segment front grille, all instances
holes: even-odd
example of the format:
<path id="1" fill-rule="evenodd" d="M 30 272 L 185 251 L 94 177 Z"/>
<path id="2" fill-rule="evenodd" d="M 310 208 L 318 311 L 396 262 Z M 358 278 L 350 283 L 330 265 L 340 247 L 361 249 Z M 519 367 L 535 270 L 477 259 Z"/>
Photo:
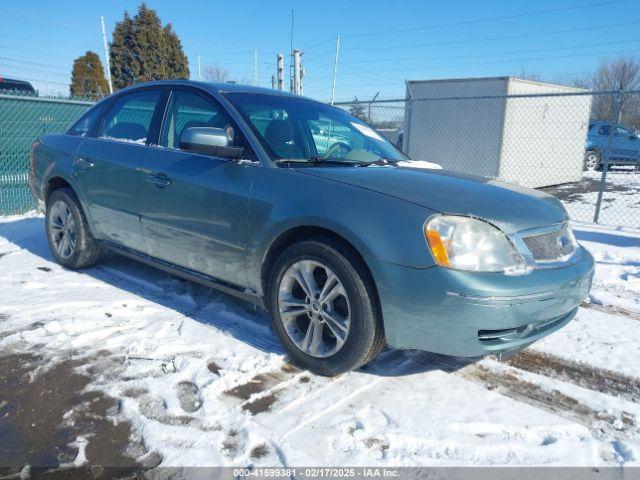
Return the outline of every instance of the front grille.
<path id="1" fill-rule="evenodd" d="M 540 262 L 556 261 L 567 257 L 573 252 L 575 245 L 570 233 L 565 225 L 563 228 L 553 232 L 545 233 L 524 237 L 523 240 L 530 251 L 535 261 Z"/>

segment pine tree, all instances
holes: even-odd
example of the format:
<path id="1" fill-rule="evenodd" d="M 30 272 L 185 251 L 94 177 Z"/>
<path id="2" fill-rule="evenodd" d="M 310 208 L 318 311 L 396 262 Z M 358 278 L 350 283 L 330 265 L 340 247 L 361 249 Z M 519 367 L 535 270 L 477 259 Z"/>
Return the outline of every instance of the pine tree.
<path id="1" fill-rule="evenodd" d="M 354 102 L 348 109 L 350 114 L 364 121 L 368 121 L 366 110 L 363 104 L 358 103 L 358 98 L 354 95 Z"/>
<path id="2" fill-rule="evenodd" d="M 133 43 L 134 25 L 133 21 L 125 10 L 123 21 L 116 23 L 113 34 L 113 38 L 110 47 L 110 64 L 112 80 L 114 89 L 117 90 L 136 83 L 136 76 L 140 67 L 132 48 Z"/>
<path id="3" fill-rule="evenodd" d="M 123 20 L 117 23 L 114 30 L 110 51 L 111 69 L 114 88 L 118 89 L 141 82 L 164 79 L 189 79 L 188 61 L 183 51 L 181 43 L 170 23 L 163 27 L 159 16 L 143 2 L 140 6 L 136 15 L 133 19 L 125 12 Z"/>
<path id="4" fill-rule="evenodd" d="M 85 54 L 74 60 L 70 88 L 70 95 L 77 97 L 83 97 L 97 99 L 101 98 L 109 94 L 108 84 L 104 74 L 103 66 L 98 55 L 92 51 L 87 51 Z"/>

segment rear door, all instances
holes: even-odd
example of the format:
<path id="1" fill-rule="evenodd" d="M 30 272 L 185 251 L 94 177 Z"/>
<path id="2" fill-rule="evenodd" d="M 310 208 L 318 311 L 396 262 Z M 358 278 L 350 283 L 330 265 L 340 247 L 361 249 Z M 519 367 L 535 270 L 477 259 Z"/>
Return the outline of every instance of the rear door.
<path id="1" fill-rule="evenodd" d="M 141 198 L 141 219 L 146 252 L 153 257 L 241 286 L 246 285 L 245 250 L 248 200 L 253 177 L 258 167 L 250 162 L 242 162 L 180 150 L 179 145 L 180 134 L 186 128 L 194 126 L 208 126 L 227 129 L 234 140 L 234 145 L 245 147 L 245 159 L 254 157 L 242 134 L 222 105 L 209 94 L 190 87 L 174 87 L 166 108 L 159 147 L 150 147 L 154 154 L 146 157 L 142 167 Z"/>
<path id="2" fill-rule="evenodd" d="M 141 252 L 144 248 L 139 217 L 140 213 L 140 191 L 141 179 L 140 170 L 149 152 L 149 143 L 154 134 L 153 125 L 157 127 L 163 90 L 159 87 L 134 91 L 120 96 L 113 101 L 96 128 L 93 137 L 84 140 L 77 152 L 74 164 L 74 173 L 84 194 L 96 235 L 101 239 L 110 241 Z"/>

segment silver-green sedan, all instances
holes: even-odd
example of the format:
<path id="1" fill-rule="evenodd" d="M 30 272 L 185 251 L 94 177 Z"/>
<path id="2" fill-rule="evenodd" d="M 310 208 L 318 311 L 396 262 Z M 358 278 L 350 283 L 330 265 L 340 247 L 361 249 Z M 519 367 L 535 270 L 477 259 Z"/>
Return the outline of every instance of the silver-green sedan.
<path id="1" fill-rule="evenodd" d="M 332 375 L 359 367 L 374 359 L 385 346 L 463 356 L 478 356 L 521 349 L 567 324 L 591 288 L 593 257 L 576 242 L 561 202 L 544 193 L 492 180 L 453 173 L 410 160 L 370 126 L 346 112 L 312 100 L 275 91 L 227 84 L 221 85 L 182 81 L 147 83 L 117 92 L 93 107 L 64 134 L 44 135 L 32 145 L 30 185 L 46 212 L 46 233 L 53 257 L 65 267 L 80 269 L 94 265 L 109 250 L 256 303 L 270 313 L 274 329 L 294 361 L 315 372 Z"/>

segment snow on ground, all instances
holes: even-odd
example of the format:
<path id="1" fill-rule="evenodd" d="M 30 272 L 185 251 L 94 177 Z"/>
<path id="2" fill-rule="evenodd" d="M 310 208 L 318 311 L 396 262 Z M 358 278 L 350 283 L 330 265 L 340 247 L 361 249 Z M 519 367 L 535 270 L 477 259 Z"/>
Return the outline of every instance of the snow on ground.
<path id="1" fill-rule="evenodd" d="M 575 224 L 574 228 L 577 238 L 594 256 L 597 266 L 593 289 L 590 298 L 593 303 L 618 305 L 624 307 L 640 311 L 640 257 L 638 247 L 639 239 L 638 230 L 627 228 L 610 228 L 584 224 Z"/>
<path id="2" fill-rule="evenodd" d="M 79 370 L 91 377 L 90 389 L 98 389 L 119 400 L 121 410 L 113 413 L 114 421 L 129 420 L 149 450 L 159 456 L 162 466 L 249 465 L 373 465 L 398 466 L 501 465 L 640 465 L 640 349 L 639 286 L 640 232 L 576 225 L 577 238 L 595 255 L 597 266 L 593 294 L 574 322 L 503 364 L 491 358 L 475 361 L 415 352 L 385 351 L 378 360 L 363 370 L 328 379 L 290 367 L 264 313 L 227 296 L 121 258 L 109 258 L 100 266 L 81 272 L 65 271 L 52 260 L 44 235 L 43 219 L 34 215 L 0 220 L 0 353 L 21 352 L 38 354 L 43 360 L 33 375 L 67 359 L 80 360 Z M 82 436 L 91 444 L 91 434 Z"/>
<path id="3" fill-rule="evenodd" d="M 615 166 L 607 174 L 605 182 L 599 219 L 600 224 L 612 226 L 624 225 L 629 227 L 640 228 L 640 171 L 636 172 L 633 167 Z M 572 220 L 576 221 L 589 222 L 593 221 L 601 182 L 602 172 L 590 171 L 592 172 L 584 172 L 581 180 L 576 182 L 541 189 L 557 197 L 562 200 Z"/>

